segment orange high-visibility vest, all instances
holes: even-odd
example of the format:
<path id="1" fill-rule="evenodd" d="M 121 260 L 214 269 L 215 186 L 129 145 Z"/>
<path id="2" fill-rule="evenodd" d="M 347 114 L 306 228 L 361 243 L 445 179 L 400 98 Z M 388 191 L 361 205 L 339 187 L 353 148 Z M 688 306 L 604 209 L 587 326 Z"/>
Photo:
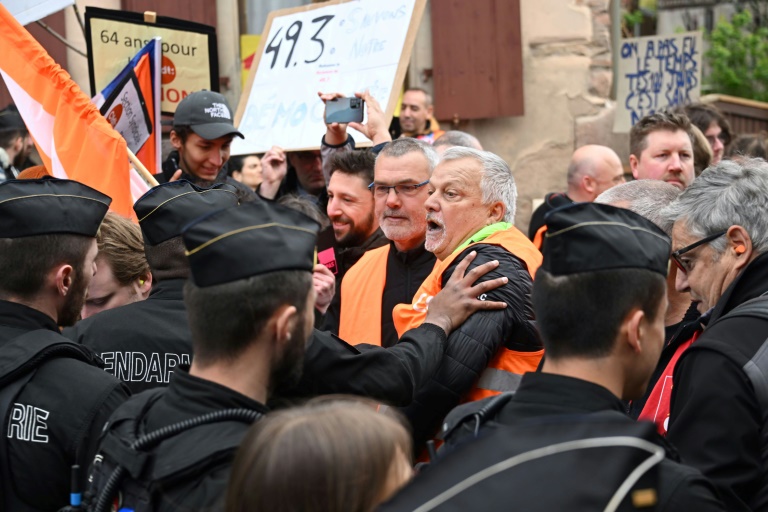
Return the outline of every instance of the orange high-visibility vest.
<path id="1" fill-rule="evenodd" d="M 531 371 L 535 371 L 543 355 L 543 350 L 528 352 L 514 351 L 502 346 L 481 375 L 474 389 L 465 397 L 468 402 L 516 389 L 522 374 Z M 429 301 L 442 289 L 442 275 L 463 250 L 455 252 L 437 265 L 418 290 L 411 304 L 401 304 L 395 307 L 393 314 L 394 321 L 399 337 L 408 330 L 419 326 L 425 319 Z M 500 246 L 524 262 L 532 279 L 542 262 L 542 255 L 527 237 L 514 227 L 495 232 L 483 240 L 469 245 L 488 244 Z"/>
<path id="2" fill-rule="evenodd" d="M 339 337 L 351 345 L 363 343 L 381 346 L 382 310 L 382 300 L 386 279 L 386 273 L 390 244 L 366 252 L 355 265 L 350 268 L 343 277 L 341 285 L 341 304 L 339 326 Z"/>
<path id="3" fill-rule="evenodd" d="M 536 232 L 532 243 L 537 249 L 541 251 L 543 246 L 543 240 L 545 235 L 547 231 L 547 226 L 546 224 L 539 228 Z"/>

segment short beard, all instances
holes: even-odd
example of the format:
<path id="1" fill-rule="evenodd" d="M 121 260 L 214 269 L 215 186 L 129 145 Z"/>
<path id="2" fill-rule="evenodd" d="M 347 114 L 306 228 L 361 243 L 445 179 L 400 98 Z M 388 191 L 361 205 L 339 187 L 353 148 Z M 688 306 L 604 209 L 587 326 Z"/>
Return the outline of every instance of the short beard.
<path id="1" fill-rule="evenodd" d="M 305 353 L 308 335 L 305 331 L 303 323 L 300 321 L 291 334 L 291 338 L 286 345 L 282 353 L 278 357 L 274 358 L 270 374 L 270 395 L 276 389 L 284 390 L 292 388 L 298 384 L 302 376 Z"/>
<path id="2" fill-rule="evenodd" d="M 85 302 L 88 285 L 85 280 L 83 271 L 76 271 L 71 290 L 66 302 L 63 307 L 62 311 L 59 313 L 58 324 L 63 327 L 73 326 L 81 317 L 81 313 Z"/>
<path id="3" fill-rule="evenodd" d="M 341 239 L 337 241 L 338 246 L 342 248 L 355 247 L 361 246 L 370 236 L 374 221 L 374 216 L 372 212 L 366 218 L 362 224 L 355 226 Z M 362 227 L 366 228 L 363 230 L 359 229 Z"/>

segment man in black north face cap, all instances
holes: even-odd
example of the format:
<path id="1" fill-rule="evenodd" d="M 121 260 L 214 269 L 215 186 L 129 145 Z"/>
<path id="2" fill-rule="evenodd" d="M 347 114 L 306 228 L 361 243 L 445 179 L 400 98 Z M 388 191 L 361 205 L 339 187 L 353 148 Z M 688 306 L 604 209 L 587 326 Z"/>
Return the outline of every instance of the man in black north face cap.
<path id="1" fill-rule="evenodd" d="M 208 187 L 216 183 L 228 183 L 237 189 L 242 201 L 251 201 L 259 199 L 253 190 L 228 176 L 226 165 L 230 157 L 230 145 L 235 136 L 245 138 L 234 126 L 234 114 L 224 96 L 215 92 L 204 90 L 192 93 L 180 102 L 174 114 L 173 128 L 170 134 L 170 141 L 175 150 L 169 156 L 163 165 L 163 177 L 165 181 L 182 178 L 203 187 Z"/>
<path id="2" fill-rule="evenodd" d="M 88 466 L 95 452 L 100 432 L 108 416 L 129 395 L 123 385 L 102 370 L 92 352 L 59 335 L 59 326 L 72 325 L 79 316 L 89 283 L 94 274 L 97 249 L 95 236 L 111 202 L 110 198 L 89 187 L 70 180 L 45 179 L 41 180 L 11 180 L 0 184 L 0 416 L 3 428 L 0 438 L 0 510 L 25 512 L 57 510 L 70 502 L 70 465 Z M 82 471 L 78 484 L 82 489 L 86 474 Z"/>
<path id="3" fill-rule="evenodd" d="M 178 365 L 190 365 L 192 350 L 191 336 L 182 291 L 190 271 L 181 234 L 182 228 L 193 220 L 206 214 L 238 204 L 236 189 L 228 184 L 217 184 L 210 188 L 200 188 L 185 180 L 155 186 L 135 203 L 134 208 L 143 234 L 145 253 L 155 282 L 147 299 L 102 312 L 79 322 L 73 328 L 64 330 L 65 336 L 85 345 L 101 356 L 105 363 L 105 370 L 126 383 L 133 393 L 160 386 L 165 386 Z"/>
<path id="4" fill-rule="evenodd" d="M 671 240 L 651 222 L 630 211 L 600 204 L 578 203 L 548 213 L 543 265 L 534 278 L 533 303 L 546 354 L 541 372 L 525 374 L 516 392 L 457 407 L 444 421 L 445 453 L 380 510 L 385 511 L 416 510 L 494 510 L 504 508 L 532 511 L 654 510 L 659 511 L 724 511 L 710 483 L 697 470 L 681 465 L 656 433 L 654 424 L 629 420 L 622 401 L 641 397 L 657 362 L 664 340 L 664 316 L 667 305 L 665 283 Z"/>

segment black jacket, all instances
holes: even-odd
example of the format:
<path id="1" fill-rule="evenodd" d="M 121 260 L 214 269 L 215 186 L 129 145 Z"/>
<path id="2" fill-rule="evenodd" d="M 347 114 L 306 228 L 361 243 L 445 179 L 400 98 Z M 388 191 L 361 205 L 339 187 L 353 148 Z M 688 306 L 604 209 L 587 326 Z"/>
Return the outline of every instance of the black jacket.
<path id="1" fill-rule="evenodd" d="M 176 367 L 190 364 L 192 351 L 191 336 L 183 294 L 184 279 L 171 279 L 155 282 L 148 299 L 101 312 L 77 323 L 74 327 L 65 329 L 63 335 L 90 348 L 105 361 L 105 370 L 126 383 L 133 394 L 167 384 Z"/>
<path id="2" fill-rule="evenodd" d="M 731 284 L 714 307 L 707 327 L 698 339 L 679 359 L 674 375 L 668 438 L 679 450 L 685 462 L 698 468 L 715 484 L 729 510 L 768 510 L 768 445 L 765 441 L 767 405 L 759 403 L 752 385 L 742 364 L 724 355 L 723 345 L 743 356 L 744 362 L 752 359 L 768 338 L 768 321 L 757 318 L 729 318 L 719 322 L 719 318 L 745 302 L 768 292 L 768 253 L 756 258 Z"/>
<path id="3" fill-rule="evenodd" d="M 700 321 L 701 315 L 696 308 L 696 303 L 692 303 L 686 312 L 681 322 L 667 327 L 665 335 L 665 345 L 661 353 L 659 361 L 652 375 L 648 386 L 644 395 L 641 399 L 630 401 L 628 408 L 628 414 L 633 419 L 637 419 L 642 411 L 653 389 L 680 345 L 690 340 L 695 333 L 702 329 Z"/>
<path id="4" fill-rule="evenodd" d="M 545 223 L 544 218 L 546 214 L 555 209 L 568 204 L 572 204 L 573 200 L 563 193 L 551 193 L 546 195 L 544 201 L 533 213 L 530 221 L 528 235 L 529 239 L 533 240 L 537 232 Z"/>
<path id="5" fill-rule="evenodd" d="M 98 438 L 104 424 L 113 410 L 128 397 L 128 391 L 121 383 L 98 367 L 99 361 L 89 351 L 79 348 L 92 359 L 88 362 L 67 357 L 48 360 L 42 364 L 14 399 L 12 411 L 0 411 L 4 427 L 0 442 L 6 443 L 12 475 L 0 475 L 3 484 L 12 484 L 16 496 L 35 510 L 56 510 L 69 503 L 70 483 L 70 466 L 75 463 L 86 469 L 95 454 Z M 34 330 L 48 330 L 68 345 L 72 342 L 58 334 L 58 328 L 51 318 L 39 311 L 16 303 L 0 301 L 0 380 L 15 362 L 30 356 L 25 350 L 10 350 L 9 346 L 14 338 Z M 3 504 L 2 487 L 0 483 L 0 510 Z M 4 510 L 20 510 L 17 506 Z M 86 475 L 83 470 L 81 486 Z"/>
<path id="6" fill-rule="evenodd" d="M 487 293 L 487 300 L 505 302 L 508 306 L 504 310 L 476 312 L 449 336 L 446 354 L 437 372 L 427 385 L 419 390 L 412 404 L 403 411 L 410 422 L 414 432 L 414 445 L 418 448 L 433 436 L 446 414 L 459 403 L 461 397 L 471 389 L 502 345 L 509 349 L 524 352 L 538 351 L 543 348 L 535 324 L 531 300 L 532 280 L 525 264 L 501 246 L 480 243 L 471 246 L 463 251 L 443 274 L 442 279 L 443 286 L 450 278 L 456 267 L 470 251 L 477 251 L 477 257 L 470 265 L 469 270 L 488 261 L 499 260 L 499 267 L 479 278 L 479 282 L 506 276 L 509 280 L 507 284 Z"/>
<path id="7" fill-rule="evenodd" d="M 382 297 L 381 328 L 381 346 L 386 347 L 391 347 L 398 343 L 398 335 L 394 323 L 392 313 L 396 305 L 403 303 L 410 303 L 421 285 L 434 268 L 436 260 L 434 254 L 426 250 L 423 243 L 413 250 L 400 252 L 395 247 L 394 242 L 390 242 L 390 248 L 387 260 L 386 279 Z"/>
<path id="8" fill-rule="evenodd" d="M 247 409 L 264 414 L 269 411 L 264 405 L 231 389 L 210 381 L 191 376 L 185 369 L 179 369 L 174 374 L 168 387 L 160 391 L 161 395 L 138 420 L 140 432 L 148 433 L 173 424 L 225 409 Z M 203 512 L 223 509 L 223 501 L 234 455 L 234 449 L 225 456 L 219 455 L 213 465 L 206 465 L 204 470 L 196 471 L 192 468 L 184 473 L 184 477 L 170 488 L 157 489 L 153 510 L 157 512 L 177 512 L 193 510 Z M 193 428 L 160 443 L 152 452 L 155 461 L 165 459 L 174 464 L 181 464 L 183 460 L 195 455 L 199 450 L 199 445 L 189 442 L 190 438 L 199 442 Z M 227 436 L 236 442 L 244 437 L 250 427 L 247 423 L 234 423 L 216 431 L 216 436 Z M 122 409 L 131 406 L 131 402 L 127 402 L 111 416 L 119 417 Z M 103 488 L 93 489 L 94 495 L 99 495 Z M 150 471 L 152 464 L 146 464 L 145 468 Z"/>
<path id="9" fill-rule="evenodd" d="M 411 511 L 442 495 L 447 499 L 440 505 L 423 509 L 444 511 L 473 510 L 519 510 L 548 512 L 552 510 L 587 511 L 602 510 L 631 469 L 647 458 L 647 452 L 636 453 L 624 448 L 589 448 L 558 455 L 551 453 L 540 459 L 532 459 L 517 466 L 509 464 L 519 455 L 541 447 L 551 447 L 560 443 L 596 438 L 625 436 L 644 439 L 663 448 L 659 452 L 667 455 L 654 470 L 643 477 L 632 489 L 656 488 L 658 502 L 655 511 L 698 512 L 723 511 L 711 485 L 698 471 L 672 461 L 673 454 L 656 435 L 651 424 L 634 422 L 623 415 L 623 403 L 605 388 L 586 381 L 552 374 L 529 373 L 524 376 L 516 393 L 496 415 L 494 420 L 480 428 L 478 435 L 446 450 L 391 500 L 380 508 L 380 512 Z M 635 510 L 626 498 L 622 510 Z M 482 407 L 482 401 L 466 405 Z M 478 478 L 483 470 L 487 476 Z M 456 485 L 465 485 L 460 491 Z M 450 489 L 456 492 L 444 495 Z"/>
<path id="10" fill-rule="evenodd" d="M 361 344 L 352 346 L 330 333 L 315 330 L 306 350 L 303 375 L 300 384 L 292 390 L 278 390 L 276 394 L 286 397 L 309 397 L 318 395 L 339 393 L 366 396 L 393 405 L 402 406 L 411 403 L 416 390 L 422 387 L 440 365 L 446 345 L 446 336 L 443 330 L 433 324 L 424 324 L 420 327 L 407 331 L 396 346 L 390 348 Z"/>
<path id="11" fill-rule="evenodd" d="M 341 283 L 343 278 L 346 273 L 363 255 L 367 251 L 386 245 L 389 241 L 380 229 L 377 229 L 370 237 L 359 246 L 340 248 L 334 248 L 336 263 L 336 292 L 328 309 L 325 315 L 323 329 L 338 335 L 341 306 Z"/>

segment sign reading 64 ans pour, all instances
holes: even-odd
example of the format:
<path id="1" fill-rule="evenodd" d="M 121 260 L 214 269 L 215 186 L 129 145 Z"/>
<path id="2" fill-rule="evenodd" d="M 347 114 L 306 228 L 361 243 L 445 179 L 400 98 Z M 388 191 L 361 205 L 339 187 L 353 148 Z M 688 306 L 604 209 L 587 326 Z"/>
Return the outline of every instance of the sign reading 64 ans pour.
<path id="1" fill-rule="evenodd" d="M 318 148 L 325 129 L 323 118 L 324 106 L 318 97 L 317 92 L 340 92 L 348 96 L 367 89 L 382 105 L 389 120 L 392 116 L 408 63 L 416 33 L 427 0 L 337 0 L 321 4 L 277 11 L 270 14 L 263 32 L 248 82 L 237 110 L 236 123 L 246 139 L 233 141 L 232 154 L 263 153 L 276 144 L 288 150 Z M 355 141 L 365 143 L 368 139 L 351 129 Z"/>
<path id="2" fill-rule="evenodd" d="M 152 38 L 158 36 L 162 38 L 161 91 L 161 109 L 164 114 L 173 114 L 179 102 L 190 93 L 204 89 L 218 91 L 218 66 L 215 27 L 167 17 L 158 16 L 155 23 L 145 22 L 143 14 L 88 7 L 85 12 L 86 40 L 88 50 L 89 74 L 92 95 L 102 90 L 125 66 L 132 57 Z"/>

